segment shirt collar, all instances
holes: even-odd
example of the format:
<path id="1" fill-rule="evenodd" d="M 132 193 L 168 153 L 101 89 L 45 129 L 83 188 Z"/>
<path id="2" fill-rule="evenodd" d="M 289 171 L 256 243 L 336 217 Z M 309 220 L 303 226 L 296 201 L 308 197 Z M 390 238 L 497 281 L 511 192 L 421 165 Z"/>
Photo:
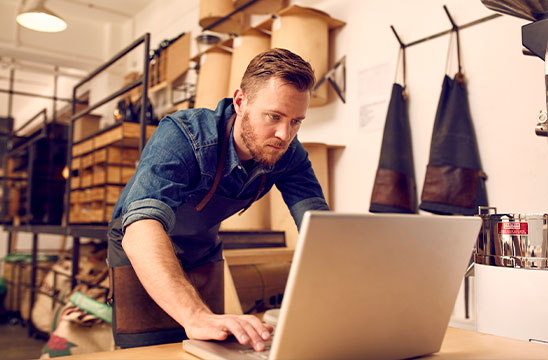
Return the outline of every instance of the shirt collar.
<path id="1" fill-rule="evenodd" d="M 231 133 L 229 140 L 228 149 L 223 170 L 223 176 L 227 176 L 231 174 L 234 169 L 239 167 L 243 168 L 242 163 L 238 157 L 235 146 L 234 135 L 234 128 L 232 128 Z M 270 172 L 274 170 L 275 165 L 269 166 L 263 166 L 259 165 L 261 170 L 265 172 Z"/>

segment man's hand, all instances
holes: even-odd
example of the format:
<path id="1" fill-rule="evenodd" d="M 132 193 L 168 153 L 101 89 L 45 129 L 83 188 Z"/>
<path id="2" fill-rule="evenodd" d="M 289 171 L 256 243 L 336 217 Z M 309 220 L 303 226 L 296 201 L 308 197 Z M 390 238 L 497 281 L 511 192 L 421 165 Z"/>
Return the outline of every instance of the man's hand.
<path id="1" fill-rule="evenodd" d="M 265 346 L 264 341 L 268 341 L 273 330 L 272 326 L 263 323 L 256 317 L 252 315 L 219 315 L 203 312 L 188 318 L 183 325 L 186 333 L 190 339 L 209 340 L 225 340 L 232 333 L 241 344 L 252 344 L 254 351 L 265 351 Z"/>
<path id="2" fill-rule="evenodd" d="M 200 297 L 197 291 L 186 277 L 175 255 L 170 239 L 165 232 L 162 225 L 156 220 L 147 219 L 137 221 L 128 226 L 122 241 L 122 245 L 139 279 L 148 293 L 161 308 L 180 324 L 184 327 L 188 338 L 206 340 L 212 339 L 219 340 L 225 340 L 229 334 L 233 334 L 241 344 L 251 344 L 256 351 L 261 351 L 265 349 L 264 341 L 269 340 L 272 327 L 263 323 L 256 317 L 252 315 L 219 315 L 213 314 Z"/>

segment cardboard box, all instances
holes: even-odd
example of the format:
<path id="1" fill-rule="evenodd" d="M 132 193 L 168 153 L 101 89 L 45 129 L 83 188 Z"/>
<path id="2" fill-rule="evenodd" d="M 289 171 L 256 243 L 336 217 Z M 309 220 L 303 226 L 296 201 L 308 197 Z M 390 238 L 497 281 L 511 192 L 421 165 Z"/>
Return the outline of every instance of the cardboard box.
<path id="1" fill-rule="evenodd" d="M 165 78 L 168 83 L 172 83 L 174 81 L 182 75 L 187 71 L 189 67 L 190 55 L 190 33 L 187 33 L 169 45 L 166 50 L 167 51 L 166 68 L 166 74 Z"/>
<path id="2" fill-rule="evenodd" d="M 90 114 L 79 118 L 74 121 L 73 128 L 73 142 L 77 142 L 85 138 L 94 134 L 99 131 L 100 122 L 101 116 Z"/>

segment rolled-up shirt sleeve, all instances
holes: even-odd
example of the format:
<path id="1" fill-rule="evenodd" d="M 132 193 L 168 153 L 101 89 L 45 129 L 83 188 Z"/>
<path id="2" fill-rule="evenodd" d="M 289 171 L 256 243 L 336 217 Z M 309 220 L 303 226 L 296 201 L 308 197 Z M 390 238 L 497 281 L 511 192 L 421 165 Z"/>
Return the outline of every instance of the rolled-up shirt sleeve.
<path id="1" fill-rule="evenodd" d="M 123 229 L 130 224 L 136 221 L 144 219 L 153 219 L 159 221 L 163 225 L 166 232 L 170 232 L 173 228 L 175 224 L 175 214 L 171 208 L 168 205 L 161 201 L 156 199 L 149 198 L 132 202 L 128 207 L 127 211 L 122 219 L 122 227 Z"/>
<path id="2" fill-rule="evenodd" d="M 200 174 L 198 165 L 190 144 L 182 130 L 169 117 L 164 119 L 149 140 L 142 153 L 136 172 L 124 191 L 127 193 L 123 202 L 121 214 L 123 232 L 127 226 L 136 221 L 144 219 L 153 219 L 159 221 L 168 233 L 172 230 L 175 224 L 175 214 L 179 206 L 185 202 L 190 191 L 197 182 L 195 174 Z"/>

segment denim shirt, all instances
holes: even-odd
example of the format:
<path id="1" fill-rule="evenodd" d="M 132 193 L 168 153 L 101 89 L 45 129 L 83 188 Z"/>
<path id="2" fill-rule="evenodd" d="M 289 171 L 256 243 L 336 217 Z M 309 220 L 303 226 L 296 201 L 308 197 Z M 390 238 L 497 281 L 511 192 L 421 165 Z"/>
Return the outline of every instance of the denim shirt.
<path id="1" fill-rule="evenodd" d="M 136 172 L 122 192 L 113 211 L 112 220 L 121 218 L 121 229 L 122 233 L 129 224 L 142 219 L 155 219 L 161 223 L 168 234 L 174 229 L 177 209 L 197 193 L 202 193 L 211 189 L 216 172 L 219 150 L 228 120 L 235 112 L 231 97 L 220 101 L 215 111 L 200 109 L 181 110 L 163 118 L 143 150 Z M 269 167 L 257 165 L 248 173 L 238 158 L 234 144 L 233 134 L 231 134 L 221 180 L 215 193 L 228 198 L 239 200 L 255 197 L 259 189 L 262 173 L 266 174 L 266 184 L 260 196 L 264 196 L 274 184 L 279 189 L 299 229 L 305 210 L 329 210 L 324 198 L 321 188 L 314 174 L 306 151 L 296 137 L 277 163 Z"/>

